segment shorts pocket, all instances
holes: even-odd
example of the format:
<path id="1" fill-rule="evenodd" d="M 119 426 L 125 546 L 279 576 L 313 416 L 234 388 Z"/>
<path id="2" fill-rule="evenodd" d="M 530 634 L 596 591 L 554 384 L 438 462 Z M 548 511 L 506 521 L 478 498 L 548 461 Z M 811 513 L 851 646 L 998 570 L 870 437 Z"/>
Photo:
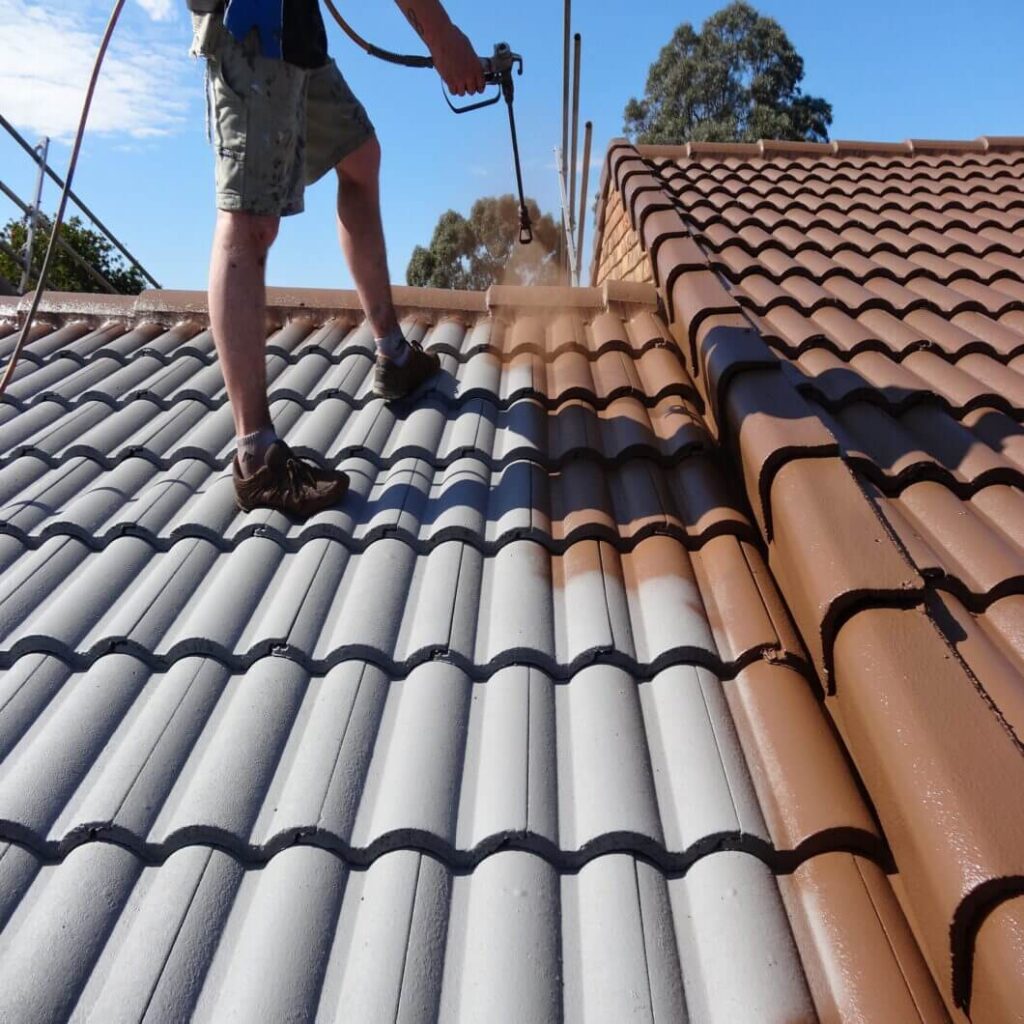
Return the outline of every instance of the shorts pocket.
<path id="1" fill-rule="evenodd" d="M 229 153 L 240 158 L 244 155 L 248 128 L 248 106 L 245 95 L 248 91 L 248 85 L 239 81 L 236 74 L 231 81 L 225 73 L 224 62 L 216 57 L 209 57 L 208 61 L 209 81 L 212 103 L 212 120 L 214 131 L 214 145 L 220 153 Z"/>
<path id="2" fill-rule="evenodd" d="M 216 14 L 208 14 L 192 13 L 193 33 L 193 42 L 189 54 L 194 57 L 209 57 L 217 54 L 224 31 L 220 16 Z"/>
<path id="3" fill-rule="evenodd" d="M 240 103 L 245 101 L 251 89 L 254 73 L 251 63 L 241 48 L 223 47 L 220 52 L 207 58 L 212 79 L 228 97 Z"/>

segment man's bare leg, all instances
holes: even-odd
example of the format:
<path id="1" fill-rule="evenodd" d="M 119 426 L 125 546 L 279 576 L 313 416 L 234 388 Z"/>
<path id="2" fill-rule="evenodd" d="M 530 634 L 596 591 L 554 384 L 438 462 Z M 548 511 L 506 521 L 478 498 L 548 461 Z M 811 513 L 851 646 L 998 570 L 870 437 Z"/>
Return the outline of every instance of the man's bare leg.
<path id="1" fill-rule="evenodd" d="M 213 335 L 227 390 L 237 437 L 251 435 L 270 427 L 271 422 L 267 397 L 266 355 L 265 269 L 267 254 L 277 232 L 279 218 L 240 212 L 218 211 L 211 257 L 209 285 L 209 306 Z M 257 450 L 247 466 L 243 457 L 242 470 L 247 474 L 262 464 L 262 453 Z"/>
<path id="2" fill-rule="evenodd" d="M 336 168 L 339 180 L 337 206 L 339 239 L 363 308 L 377 339 L 387 337 L 399 327 L 393 304 L 380 209 L 379 185 L 380 147 L 375 135 L 341 161 Z"/>
<path id="3" fill-rule="evenodd" d="M 374 333 L 378 356 L 374 370 L 373 394 L 388 401 L 407 397 L 438 372 L 441 364 L 437 355 L 408 344 L 399 325 L 393 304 L 380 211 L 379 188 L 380 149 L 376 137 L 372 137 L 337 165 L 339 181 L 338 202 L 338 227 L 341 246 L 354 279 L 363 309 Z"/>

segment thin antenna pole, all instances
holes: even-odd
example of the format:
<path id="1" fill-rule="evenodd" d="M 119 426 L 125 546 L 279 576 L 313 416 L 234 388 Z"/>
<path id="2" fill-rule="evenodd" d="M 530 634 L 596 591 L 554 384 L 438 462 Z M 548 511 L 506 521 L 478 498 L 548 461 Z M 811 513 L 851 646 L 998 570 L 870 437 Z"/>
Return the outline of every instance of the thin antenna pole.
<path id="1" fill-rule="evenodd" d="M 579 285 L 579 280 L 583 255 L 583 245 L 587 208 L 587 196 L 592 134 L 592 121 L 587 121 L 585 125 L 582 176 L 582 183 L 580 195 L 580 208 L 578 226 L 578 235 L 575 248 L 577 267 L 577 285 Z"/>
<path id="2" fill-rule="evenodd" d="M 562 124 L 561 167 L 563 175 L 567 176 L 568 172 L 567 160 L 568 150 L 569 100 L 570 72 L 570 43 L 571 21 L 571 0 L 565 0 L 564 7 L 563 75 Z"/>
<path id="3" fill-rule="evenodd" d="M 568 175 L 568 167 L 567 163 L 568 151 L 569 99 L 570 65 L 571 2 L 571 0 L 564 0 L 563 76 L 562 107 L 562 132 L 559 169 L 560 175 L 564 180 Z M 568 249 L 563 246 L 561 254 L 561 263 L 564 271 L 568 269 Z"/>
<path id="4" fill-rule="evenodd" d="M 47 164 L 49 137 L 44 137 L 33 151 L 39 163 L 39 170 L 33 202 L 26 216 L 27 224 L 24 264 L 19 290 L 22 294 L 27 291 L 30 279 L 33 249 L 37 220 L 41 207 L 41 198 Z"/>
<path id="5" fill-rule="evenodd" d="M 580 68 L 581 54 L 581 35 L 577 32 L 574 36 L 573 89 L 572 127 L 572 146 L 569 183 L 569 213 L 570 233 L 574 234 L 575 226 L 575 194 L 577 174 L 577 162 L 579 103 Z"/>

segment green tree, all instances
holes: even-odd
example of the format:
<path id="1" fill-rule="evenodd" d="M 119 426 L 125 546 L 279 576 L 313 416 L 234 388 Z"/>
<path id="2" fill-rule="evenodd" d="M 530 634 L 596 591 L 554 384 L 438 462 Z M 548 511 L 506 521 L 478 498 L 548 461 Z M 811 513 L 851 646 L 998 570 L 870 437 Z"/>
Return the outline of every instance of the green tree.
<path id="1" fill-rule="evenodd" d="M 117 291 L 123 294 L 138 294 L 145 286 L 145 280 L 137 267 L 128 264 L 105 237 L 85 226 L 80 217 L 74 215 L 61 225 L 60 238 L 87 263 L 106 278 Z M 101 292 L 106 290 L 59 245 L 52 261 L 46 284 L 47 289 L 71 292 Z M 23 220 L 11 219 L 0 233 L 0 275 L 17 287 L 21 280 L 23 265 L 11 256 L 10 251 L 23 254 L 28 234 Z M 33 239 L 30 288 L 35 286 L 50 238 L 51 221 L 40 214 Z"/>
<path id="2" fill-rule="evenodd" d="M 558 268 L 554 258 L 559 242 L 559 227 L 549 214 L 541 215 L 537 202 L 528 198 L 527 205 L 533 228 L 533 242 L 528 245 L 519 245 L 519 209 L 517 200 L 513 195 L 479 198 L 472 206 L 468 219 L 451 209 L 441 216 L 435 228 L 429 247 L 415 246 L 405 275 L 409 285 L 457 289 L 482 290 L 494 283 L 521 284 L 553 283 L 557 280 Z"/>
<path id="3" fill-rule="evenodd" d="M 803 95 L 799 87 L 804 75 L 803 61 L 776 20 L 761 15 L 743 0 L 736 0 L 706 20 L 698 33 L 688 21 L 680 25 L 649 70 L 644 99 L 630 98 L 624 113 L 624 131 L 637 142 L 680 144 L 687 141 L 755 141 L 762 138 L 826 142 L 833 109 L 824 99 Z"/>

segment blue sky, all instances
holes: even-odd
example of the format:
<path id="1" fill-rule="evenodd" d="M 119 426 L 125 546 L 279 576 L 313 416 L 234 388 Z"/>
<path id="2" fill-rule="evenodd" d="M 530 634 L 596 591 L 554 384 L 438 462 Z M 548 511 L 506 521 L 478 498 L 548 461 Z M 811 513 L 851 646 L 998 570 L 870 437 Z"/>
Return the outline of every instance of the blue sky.
<path id="1" fill-rule="evenodd" d="M 808 0 L 766 0 L 754 6 L 779 20 L 805 61 L 804 91 L 826 97 L 835 109 L 831 137 L 861 139 L 972 138 L 980 134 L 1024 135 L 1024 67 L 1019 56 L 1024 10 L 1018 0 L 991 0 L 984 4 L 935 0 L 862 0 L 837 5 Z M 204 288 L 213 217 L 212 158 L 204 137 L 202 70 L 186 56 L 192 33 L 184 0 L 128 0 L 74 182 L 79 194 L 167 288 Z M 466 213 L 476 197 L 515 189 L 504 107 L 456 117 L 448 112 L 434 72 L 392 68 L 363 55 L 329 23 L 331 53 L 375 122 L 384 150 L 383 203 L 392 279 L 401 284 L 412 248 L 427 243 L 438 216 L 450 207 Z M 111 2 L 79 0 L 63 5 L 0 0 L 0 111 L 34 141 L 42 132 L 54 136 L 51 161 L 62 174 L 88 68 Z M 517 113 L 526 189 L 547 211 L 556 211 L 558 191 L 553 150 L 561 135 L 562 4 L 557 0 L 519 0 L 506 4 L 450 0 L 448 10 L 483 54 L 504 39 L 525 57 L 525 75 L 517 81 Z M 622 134 L 622 109 L 629 97 L 642 95 L 648 66 L 682 20 L 700 23 L 722 3 L 677 4 L 654 0 L 636 5 L 574 0 L 573 29 L 582 33 L 581 118 L 594 121 L 593 193 L 608 140 Z M 292 286 L 352 287 L 334 236 L 334 181 L 325 179 L 307 192 L 305 214 L 285 220 L 268 267 L 269 283 Z M 368 4 L 338 1 L 360 33 L 387 48 L 419 52 L 420 45 L 391 0 Z M 27 200 L 33 187 L 34 166 L 4 135 L 0 140 L 0 179 Z M 43 207 L 53 210 L 58 197 L 52 184 L 44 194 Z M 6 220 L 17 211 L 0 195 L 0 212 Z"/>

